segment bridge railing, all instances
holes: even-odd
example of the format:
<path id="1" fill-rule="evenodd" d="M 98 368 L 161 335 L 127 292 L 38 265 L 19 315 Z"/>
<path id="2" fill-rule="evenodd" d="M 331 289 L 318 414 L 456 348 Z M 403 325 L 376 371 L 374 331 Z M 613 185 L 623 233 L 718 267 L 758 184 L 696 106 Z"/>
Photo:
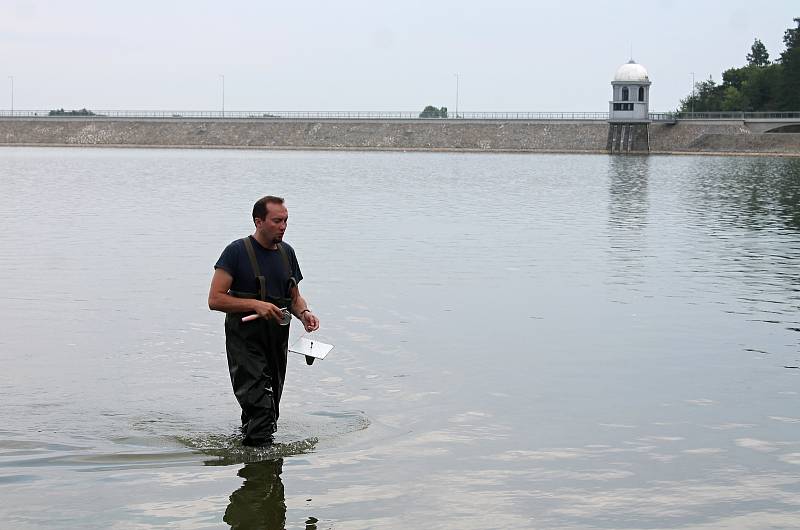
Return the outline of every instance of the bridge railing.
<path id="1" fill-rule="evenodd" d="M 79 118 L 83 119 L 100 118 L 153 118 L 248 119 L 380 119 L 417 120 L 421 119 L 444 120 L 460 119 L 467 120 L 607 120 L 609 116 L 608 112 L 458 112 L 450 112 L 444 117 L 427 117 L 416 111 L 242 111 L 155 110 L 94 110 L 90 112 L 70 111 L 54 113 L 46 110 L 0 110 L 0 117 L 43 118 L 53 117 L 60 118 Z"/>
<path id="2" fill-rule="evenodd" d="M 74 118 L 89 119 L 93 118 L 184 119 L 188 118 L 205 119 L 295 119 L 306 120 L 310 119 L 327 120 L 343 119 L 350 120 L 502 120 L 609 120 L 609 112 L 457 112 L 450 112 L 444 117 L 424 117 L 420 112 L 402 111 L 251 111 L 145 110 L 110 110 L 53 112 L 46 110 L 18 110 L 0 110 L 0 117 L 39 118 Z M 800 111 L 785 112 L 654 112 L 649 114 L 649 119 L 655 121 L 698 120 L 800 120 Z"/>
<path id="3" fill-rule="evenodd" d="M 650 119 L 656 121 L 693 120 L 796 120 L 800 119 L 800 111 L 774 111 L 753 112 L 730 111 L 726 112 L 684 112 L 662 113 L 650 113 Z"/>
<path id="4" fill-rule="evenodd" d="M 670 112 L 664 112 L 662 113 L 649 113 L 649 119 L 653 121 L 668 121 L 673 122 L 678 119 L 678 114 Z"/>

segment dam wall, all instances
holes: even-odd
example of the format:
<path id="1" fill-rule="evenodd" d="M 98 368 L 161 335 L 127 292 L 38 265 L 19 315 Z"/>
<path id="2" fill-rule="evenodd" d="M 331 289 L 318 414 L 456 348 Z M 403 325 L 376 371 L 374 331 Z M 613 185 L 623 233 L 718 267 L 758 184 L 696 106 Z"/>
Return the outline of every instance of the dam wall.
<path id="1" fill-rule="evenodd" d="M 549 120 L 361 119 L 199 118 L 14 117 L 0 119 L 0 145 L 81 146 L 214 148 L 395 150 L 608 153 L 611 126 L 606 120 Z M 709 121 L 653 122 L 644 130 L 648 140 L 636 152 L 665 153 L 728 153 L 800 155 L 800 133 L 753 133 L 744 120 Z"/>
<path id="2" fill-rule="evenodd" d="M 800 133 L 753 133 L 745 121 L 710 122 L 679 122 L 673 125 L 653 122 L 650 126 L 650 142 L 651 152 L 721 153 L 800 155 Z"/>
<path id="3" fill-rule="evenodd" d="M 477 151 L 532 151 L 605 152 L 608 124 L 604 121 L 549 121 L 439 120 L 435 119 L 405 120 L 373 120 L 221 119 L 152 119 L 54 118 L 26 119 L 0 119 L 0 145 L 83 145 L 181 147 L 234 147 L 288 149 L 458 150 Z"/>
<path id="4" fill-rule="evenodd" d="M 725 135 L 719 134 L 705 134 L 693 142 L 691 146 L 692 150 L 698 152 L 722 152 L 764 154 L 795 154 L 800 156 L 800 133 L 782 133 L 778 134 Z"/>

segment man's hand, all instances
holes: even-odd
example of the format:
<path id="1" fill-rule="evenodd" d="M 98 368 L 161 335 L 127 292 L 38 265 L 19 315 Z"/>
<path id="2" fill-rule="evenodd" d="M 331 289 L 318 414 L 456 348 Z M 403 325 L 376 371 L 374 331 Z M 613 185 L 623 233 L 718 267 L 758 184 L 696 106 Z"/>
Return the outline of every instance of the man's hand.
<path id="1" fill-rule="evenodd" d="M 253 310 L 258 314 L 259 317 L 267 319 L 273 319 L 279 322 L 283 321 L 283 314 L 280 308 L 273 304 L 268 302 L 260 301 L 256 301 L 256 305 Z"/>
<path id="2" fill-rule="evenodd" d="M 301 320 L 305 328 L 305 331 L 310 332 L 317 330 L 319 327 L 319 319 L 310 311 L 304 311 L 301 315 Z"/>

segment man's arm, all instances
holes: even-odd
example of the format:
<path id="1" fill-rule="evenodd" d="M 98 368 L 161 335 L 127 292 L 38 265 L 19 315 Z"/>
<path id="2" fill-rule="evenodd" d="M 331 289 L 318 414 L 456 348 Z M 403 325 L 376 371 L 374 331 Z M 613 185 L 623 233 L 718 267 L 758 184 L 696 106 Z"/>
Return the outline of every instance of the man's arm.
<path id="1" fill-rule="evenodd" d="M 300 293 L 297 285 L 294 285 L 290 290 L 290 295 L 292 300 L 291 311 L 295 316 L 301 320 L 307 332 L 316 331 L 319 327 L 319 320 L 308 307 L 307 303 Z"/>
<path id="2" fill-rule="evenodd" d="M 209 309 L 227 313 L 238 312 L 254 312 L 263 318 L 271 318 L 281 321 L 283 316 L 279 308 L 273 304 L 256 299 L 242 298 L 238 298 L 233 296 L 228 293 L 233 281 L 233 277 L 228 272 L 221 268 L 216 268 L 212 279 L 208 299 Z"/>

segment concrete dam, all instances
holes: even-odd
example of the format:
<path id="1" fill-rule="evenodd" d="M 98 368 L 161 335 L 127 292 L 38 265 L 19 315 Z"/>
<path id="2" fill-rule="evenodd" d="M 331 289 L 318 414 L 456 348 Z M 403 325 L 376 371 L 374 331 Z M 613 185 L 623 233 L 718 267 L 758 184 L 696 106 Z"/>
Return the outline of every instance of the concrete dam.
<path id="1" fill-rule="evenodd" d="M 0 146 L 77 146 L 289 149 L 356 150 L 419 150 L 423 151 L 617 153 L 714 153 L 800 155 L 800 132 L 760 132 L 745 120 L 681 120 L 643 124 L 614 124 L 606 120 L 372 119 L 200 118 L 116 118 L 92 116 L 88 117 L 0 117 Z"/>

